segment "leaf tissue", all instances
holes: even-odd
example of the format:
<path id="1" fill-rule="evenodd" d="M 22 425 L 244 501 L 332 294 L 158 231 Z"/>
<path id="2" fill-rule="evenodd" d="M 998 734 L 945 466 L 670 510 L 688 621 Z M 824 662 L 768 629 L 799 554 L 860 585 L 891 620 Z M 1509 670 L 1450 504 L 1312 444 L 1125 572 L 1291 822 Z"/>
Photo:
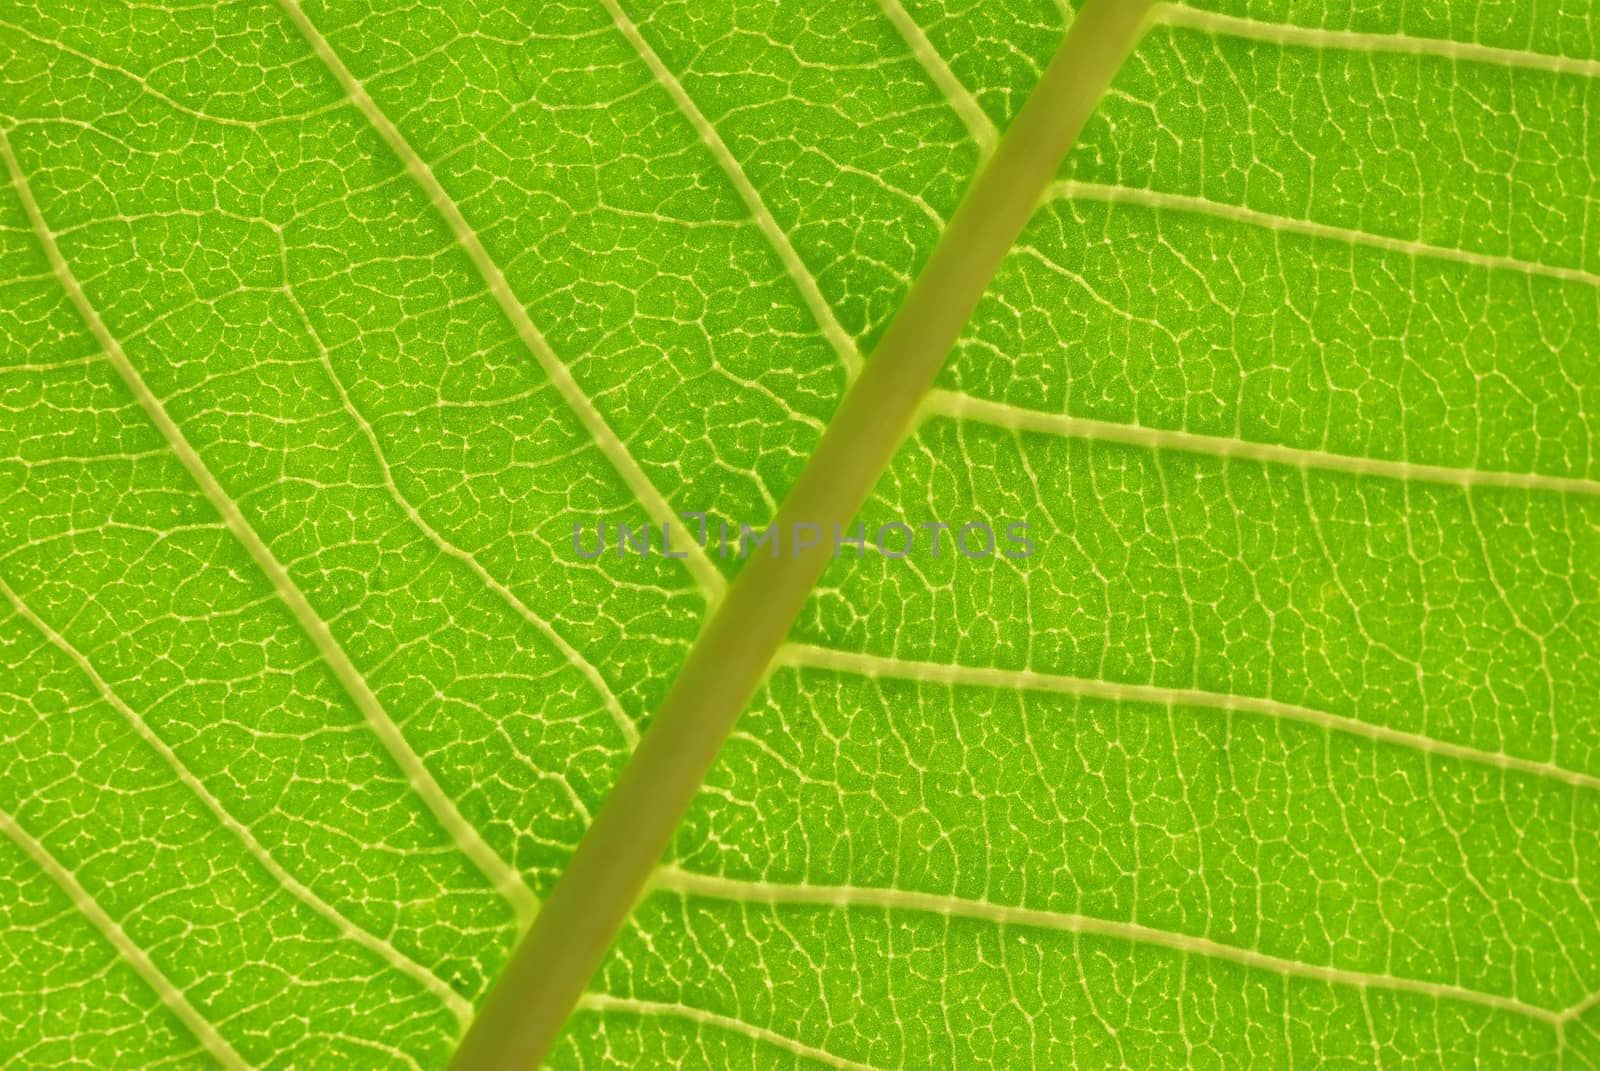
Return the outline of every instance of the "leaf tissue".
<path id="1" fill-rule="evenodd" d="M 0 1068 L 794 1069 L 1600 1069 L 1600 13 L 1590 0 L 1189 0 L 779 0 L 491 0 L 4 1 L 0 30 Z M 780 537 L 733 555 L 706 532 L 720 523 Z"/>

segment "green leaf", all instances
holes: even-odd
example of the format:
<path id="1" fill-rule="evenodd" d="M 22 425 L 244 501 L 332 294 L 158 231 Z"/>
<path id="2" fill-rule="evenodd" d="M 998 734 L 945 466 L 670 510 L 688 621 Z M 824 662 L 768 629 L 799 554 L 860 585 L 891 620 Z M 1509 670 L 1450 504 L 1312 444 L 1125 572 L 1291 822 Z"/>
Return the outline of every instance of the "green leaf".
<path id="1" fill-rule="evenodd" d="M 711 615 L 748 625 L 773 569 L 695 549 L 687 559 L 573 553 L 573 526 L 668 521 L 684 509 L 761 527 L 802 480 L 843 487 L 849 445 L 822 448 L 918 308 L 912 281 L 963 251 L 956 206 L 1014 173 L 1001 139 L 1031 97 L 1042 114 L 1066 107 L 1037 85 L 1078 15 L 1047 0 L 386 5 L 282 0 L 276 5 L 9 4 L 0 16 L 0 1067 L 444 1067 L 615 786 L 653 720 L 722 657 Z M 1031 557 L 850 553 L 829 564 L 781 646 L 745 654 L 766 675 L 552 1054 L 552 1068 L 1600 1068 L 1600 18 L 1587 0 L 1366 4 L 1329 0 L 1209 0 L 1159 8 L 994 277 L 974 259 L 963 283 L 980 301 L 886 471 L 862 454 L 863 526 L 1028 522 Z"/>

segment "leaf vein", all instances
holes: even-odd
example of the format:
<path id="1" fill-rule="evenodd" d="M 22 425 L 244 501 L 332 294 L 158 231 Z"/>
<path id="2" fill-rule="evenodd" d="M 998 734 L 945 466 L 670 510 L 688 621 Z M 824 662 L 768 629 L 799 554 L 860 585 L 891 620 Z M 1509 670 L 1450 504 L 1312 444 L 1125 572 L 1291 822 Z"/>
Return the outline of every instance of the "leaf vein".
<path id="1" fill-rule="evenodd" d="M 1580 789 L 1600 791 L 1600 777 L 1547 762 L 1450 742 L 1425 735 L 1271 699 L 1189 689 L 1126 683 L 1047 673 L 910 660 L 791 642 L 782 649 L 776 663 L 793 667 L 823 669 L 870 677 L 885 677 L 931 683 L 1010 690 L 1039 691 L 1166 706 L 1181 704 L 1209 707 L 1227 712 L 1238 711 L 1315 726 L 1330 732 L 1343 732 L 1432 754 L 1562 782 Z"/>
<path id="2" fill-rule="evenodd" d="M 999 131 L 972 94 L 956 75 L 920 26 L 906 10 L 899 0 L 879 0 L 881 8 L 909 47 L 913 55 L 955 112 L 980 150 L 982 157 L 986 158 L 994 151 L 999 139 Z"/>
<path id="3" fill-rule="evenodd" d="M 1118 443 L 1157 450 L 1165 449 L 1289 465 L 1306 470 L 1325 470 L 1404 481 L 1434 482 L 1466 487 L 1487 486 L 1580 495 L 1600 495 L 1600 481 L 1585 478 L 1491 470 L 1481 470 L 1333 453 L 1320 450 L 1115 422 L 1040 411 L 948 390 L 932 391 L 924 405 L 924 415 L 979 422 L 1013 430 Z"/>
<path id="4" fill-rule="evenodd" d="M 1580 269 L 1556 266 L 1509 256 L 1489 254 L 1380 235 L 1369 232 L 1263 212 L 1240 205 L 1234 205 L 1195 196 L 1160 191 L 1069 180 L 1054 183 L 1049 193 L 1050 198 L 1066 200 L 1078 199 L 1139 205 L 1158 210 L 1180 211 L 1263 228 L 1280 233 L 1290 233 L 1382 249 L 1417 257 L 1445 260 L 1488 269 L 1508 270 L 1600 287 L 1600 274 Z"/>
<path id="5" fill-rule="evenodd" d="M 1282 975 L 1358 987 L 1405 991 L 1442 1000 L 1455 1000 L 1493 1008 L 1554 1024 L 1560 1020 L 1557 1012 L 1513 998 L 1454 985 L 1373 972 L 1313 964 L 1131 922 L 1119 922 L 1073 913 L 1023 907 L 947 895 L 886 888 L 841 885 L 793 884 L 736 879 L 698 873 L 667 865 L 657 870 L 652 888 L 689 896 L 699 896 L 739 903 L 914 911 L 947 917 L 1122 939 L 1266 970 Z"/>
<path id="6" fill-rule="evenodd" d="M 729 735 L 827 565 L 826 551 L 814 547 L 782 560 L 760 556 L 747 561 L 699 634 L 631 759 L 623 768 L 528 933 L 521 939 L 450 1065 L 457 1071 L 540 1063 L 629 914 Z M 847 390 L 816 448 L 777 511 L 774 523 L 844 524 L 859 510 L 912 426 L 921 401 L 999 266 L 1032 215 L 1054 174 L 1142 31 L 1150 5 L 1129 0 L 1088 0 L 1042 77 L 986 165 L 981 168 L 863 369 Z"/>
<path id="7" fill-rule="evenodd" d="M 17 614 L 73 662 L 109 706 L 118 712 L 131 726 L 140 739 L 159 755 L 176 777 L 245 848 L 276 882 L 335 928 L 346 938 L 373 952 L 392 967 L 411 977 L 440 1000 L 464 1029 L 471 1017 L 471 1004 L 429 970 L 393 946 L 391 942 L 353 922 L 282 866 L 248 826 L 237 820 L 139 713 L 122 699 L 83 653 L 36 613 L 6 581 L 0 577 L 0 590 Z"/>
<path id="8" fill-rule="evenodd" d="M 5 134 L 0 131 L 0 151 L 30 223 L 64 291 L 128 389 L 173 450 L 174 454 L 266 577 L 409 782 L 457 846 L 493 883 L 525 924 L 534 915 L 535 903 L 532 893 L 515 869 L 505 862 L 462 815 L 411 746 L 332 633 L 330 629 L 212 473 L 135 368 L 75 278 L 37 204 Z"/>
<path id="9" fill-rule="evenodd" d="M 1588 77 L 1600 76 L 1600 61 L 1437 38 L 1419 37 L 1401 33 L 1392 34 L 1320 29 L 1259 20 L 1192 8 L 1179 3 L 1163 3 L 1156 8 L 1156 22 L 1219 35 L 1242 37 L 1277 44 L 1366 52 L 1384 52 L 1429 56 Z"/>
<path id="10" fill-rule="evenodd" d="M 363 116 L 400 161 L 443 219 L 521 340 L 610 463 L 657 523 L 677 522 L 677 514 L 654 485 L 533 322 L 503 272 L 428 165 L 378 105 L 295 0 L 277 0 L 280 7 Z M 716 603 L 727 583 L 701 548 L 690 543 L 684 564 L 708 601 Z"/>
<path id="11" fill-rule="evenodd" d="M 1588 1011 L 1600 1005 L 1600 990 L 1591 993 L 1570 1007 L 1562 1011 L 1558 1018 L 1559 1023 L 1564 1024 L 1584 1016 Z"/>
<path id="12" fill-rule="evenodd" d="M 707 1026 L 739 1034 L 758 1042 L 780 1048 L 792 1054 L 845 1071 L 884 1071 L 875 1066 L 838 1056 L 826 1050 L 809 1045 L 775 1031 L 729 1016 L 676 1002 L 667 1002 L 615 996 L 599 993 L 588 993 L 580 1001 L 577 1008 L 601 1013 L 622 1012 L 645 1016 L 666 1016 L 685 1019 L 701 1026 Z"/>
<path id="13" fill-rule="evenodd" d="M 854 340 L 838 321 L 831 306 L 823 296 L 815 278 L 765 204 L 764 200 L 714 126 L 699 108 L 680 81 L 655 51 L 617 0 L 600 0 L 617 28 L 642 60 L 705 145 L 752 215 L 759 230 L 777 256 L 787 274 L 796 287 L 822 333 L 834 350 L 851 379 L 860 371 L 862 359 Z"/>
<path id="14" fill-rule="evenodd" d="M 22 850 L 67 896 L 76 910 L 83 915 L 175 1015 L 207 1052 L 229 1071 L 248 1071 L 249 1065 L 211 1023 L 194 1006 L 187 997 L 155 964 L 150 957 L 97 902 L 70 871 L 57 860 L 41 843 L 20 827 L 10 813 L 0 809 L 0 830 Z"/>
<path id="15" fill-rule="evenodd" d="M 344 409 L 366 439 L 389 495 L 418 530 L 443 553 L 467 566 L 476 578 L 524 620 L 532 625 L 554 645 L 569 664 L 578 670 L 593 688 L 630 749 L 638 742 L 637 728 L 597 668 L 548 621 L 530 608 L 512 589 L 493 574 L 470 552 L 449 541 L 430 524 L 399 488 L 386 455 L 371 424 L 356 407 L 343 381 L 336 372 L 327 348 L 292 289 L 286 281 L 284 290 L 308 335 L 317 349 L 322 366 Z"/>

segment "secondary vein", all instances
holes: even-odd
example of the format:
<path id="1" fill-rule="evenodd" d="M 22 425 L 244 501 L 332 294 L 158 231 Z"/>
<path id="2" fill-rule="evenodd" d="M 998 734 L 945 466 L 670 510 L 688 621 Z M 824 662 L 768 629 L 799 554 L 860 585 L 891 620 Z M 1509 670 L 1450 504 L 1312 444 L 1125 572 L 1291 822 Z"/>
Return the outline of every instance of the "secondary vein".
<path id="1" fill-rule="evenodd" d="M 375 428 L 355 404 L 345 383 L 335 368 L 327 345 L 289 282 L 285 264 L 283 292 L 295 310 L 300 323 L 317 350 L 320 363 L 345 412 L 357 426 L 367 443 L 387 491 L 415 527 L 442 553 L 464 564 L 481 584 L 493 592 L 512 610 L 541 633 L 559 652 L 568 664 L 580 672 L 594 690 L 630 750 L 637 744 L 637 728 L 598 669 L 548 620 L 534 611 L 507 585 L 485 567 L 473 553 L 451 542 L 432 526 L 401 489 Z"/>
<path id="2" fill-rule="evenodd" d="M 861 358 L 854 340 L 839 322 L 827 300 L 823 297 L 816 279 L 766 205 L 759 192 L 710 120 L 702 113 L 677 76 L 659 56 L 617 0 L 600 0 L 612 20 L 713 156 L 751 214 L 759 230 L 777 257 L 811 313 L 820 331 L 834 350 L 849 377 L 853 377 L 860 372 Z"/>
<path id="3" fill-rule="evenodd" d="M 1324 239 L 1385 250 L 1416 257 L 1457 262 L 1479 268 L 1521 272 L 1600 288 L 1600 274 L 1580 269 L 1547 264 L 1509 256 L 1438 245 L 1280 215 L 1192 195 L 1064 179 L 1051 187 L 1050 197 L 1065 200 L 1085 200 L 1135 205 L 1159 211 L 1169 210 L 1214 218 L 1276 232 Z"/>
<path id="4" fill-rule="evenodd" d="M 1561 1013 L 1522 1000 L 1451 984 L 1305 962 L 1134 922 L 1120 922 L 1074 913 L 1023 907 L 996 902 L 891 888 L 797 884 L 742 880 L 662 867 L 654 887 L 687 896 L 700 896 L 736 902 L 775 905 L 809 905 L 921 912 L 947 918 L 972 918 L 992 923 L 1110 937 L 1169 948 L 1187 954 L 1223 960 L 1288 976 L 1365 988 L 1374 987 L 1481 1005 L 1553 1024 Z"/>
<path id="5" fill-rule="evenodd" d="M 534 323 L 500 267 L 435 174 L 379 106 L 295 0 L 277 0 L 280 7 L 369 124 L 396 156 L 442 217 L 520 339 L 588 433 L 636 497 L 658 523 L 677 523 L 679 518 L 663 494 L 656 487 Z M 683 563 L 708 601 L 715 604 L 724 590 L 724 578 L 698 545 L 692 542 L 684 548 L 688 556 Z"/>
<path id="6" fill-rule="evenodd" d="M 717 1029 L 740 1035 L 760 1044 L 774 1047 L 801 1058 L 845 1071 L 885 1071 L 878 1067 L 837 1055 L 826 1050 L 805 1044 L 771 1029 L 730 1016 L 675 1002 L 666 1002 L 588 993 L 581 1002 L 581 1009 L 602 1013 L 615 1012 L 637 1015 L 680 1018 L 698 1026 Z"/>
<path id="7" fill-rule="evenodd" d="M 16 613 L 53 646 L 69 658 L 105 701 L 127 721 L 139 738 L 160 756 L 174 775 L 244 847 L 248 855 L 257 861 L 275 882 L 337 929 L 342 937 L 356 943 L 377 955 L 388 965 L 407 974 L 438 998 L 464 1028 L 471 1017 L 471 1007 L 467 1000 L 426 967 L 417 962 L 380 935 L 357 924 L 284 867 L 248 826 L 236 818 L 140 714 L 126 703 L 85 655 L 39 615 L 0 577 L 0 591 Z"/>
<path id="8" fill-rule="evenodd" d="M 880 677 L 951 686 L 979 687 L 1007 691 L 1034 691 L 1171 707 L 1178 705 L 1252 714 L 1282 722 L 1294 722 L 1473 764 L 1515 772 L 1591 791 L 1600 791 L 1600 776 L 1508 752 L 1489 750 L 1269 698 L 1204 690 L 1139 684 L 1034 671 L 931 662 L 842 650 L 801 643 L 788 643 L 780 650 L 775 663 L 789 667 L 818 669 L 871 678 Z"/>
<path id="9" fill-rule="evenodd" d="M 1154 450 L 1171 450 L 1225 458 L 1291 466 L 1297 469 L 1334 472 L 1406 482 L 1426 482 L 1461 487 L 1494 487 L 1559 494 L 1600 496 L 1600 481 L 1579 477 L 1489 469 L 1475 469 L 1349 454 L 1240 438 L 1129 424 L 1038 410 L 953 391 L 937 390 L 930 393 L 922 409 L 926 416 L 977 422 L 1016 431 L 1129 445 Z"/>
<path id="10" fill-rule="evenodd" d="M 149 956 L 98 903 L 72 872 L 64 866 L 36 839 L 20 827 L 9 813 L 0 809 L 0 831 L 30 857 L 68 897 L 77 911 L 85 917 L 173 1013 L 211 1057 L 228 1071 L 248 1071 L 250 1066 L 153 961 Z"/>
<path id="11" fill-rule="evenodd" d="M 906 43 L 915 58 L 961 121 L 985 158 L 994 151 L 999 137 L 999 131 L 973 95 L 954 73 L 943 56 L 931 42 L 922 28 L 905 9 L 899 0 L 879 0 L 882 10 Z"/>
<path id="12" fill-rule="evenodd" d="M 536 909 L 535 897 L 513 866 L 503 860 L 459 810 L 417 754 L 320 615 L 214 475 L 127 356 L 74 275 L 40 209 L 4 133 L 0 131 L 0 153 L 36 237 L 67 296 L 125 385 L 231 532 L 263 573 L 412 787 L 464 855 L 495 885 L 525 925 Z"/>
<path id="13" fill-rule="evenodd" d="M 647 882 L 722 745 L 757 687 L 828 560 L 829 551 L 821 545 L 783 558 L 757 556 L 745 564 L 702 632 L 629 763 L 486 1001 L 451 1064 L 455 1071 L 505 1071 L 536 1066 L 544 1059 Z M 1140 33 L 1150 0 L 1088 0 L 1029 99 L 966 195 L 871 357 L 844 396 L 840 408 L 774 519 L 781 533 L 796 524 L 844 525 L 856 514 L 911 426 L 920 402 L 987 286 Z"/>
<path id="14" fill-rule="evenodd" d="M 1378 52 L 1433 57 L 1505 67 L 1516 67 L 1584 77 L 1600 77 L 1600 61 L 1435 37 L 1420 37 L 1407 34 L 1324 29 L 1263 21 L 1190 7 L 1181 3 L 1164 3 L 1157 9 L 1159 23 L 1218 35 L 1228 35 L 1278 44 L 1366 53 Z"/>

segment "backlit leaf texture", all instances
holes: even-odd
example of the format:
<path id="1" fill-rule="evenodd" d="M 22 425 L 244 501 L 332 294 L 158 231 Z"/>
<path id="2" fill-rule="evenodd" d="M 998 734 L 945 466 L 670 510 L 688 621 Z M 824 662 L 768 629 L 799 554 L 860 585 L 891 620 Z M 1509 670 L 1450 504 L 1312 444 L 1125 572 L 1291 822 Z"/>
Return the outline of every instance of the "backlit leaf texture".
<path id="1" fill-rule="evenodd" d="M 970 182 L 1071 25 L 1072 7 L 1047 0 L 583 3 L 11 3 L 0 23 L 0 1067 L 442 1068 L 543 894 L 550 889 L 739 562 L 572 553 L 573 525 L 671 520 L 680 510 L 763 524 L 794 480 Z M 1383 4 L 1335 0 L 1212 0 L 1159 8 L 960 341 L 861 521 L 1027 521 L 1037 550 L 1030 558 L 849 554 L 832 564 L 550 1062 L 557 1069 L 1600 1068 L 1600 15 L 1587 0 Z"/>

